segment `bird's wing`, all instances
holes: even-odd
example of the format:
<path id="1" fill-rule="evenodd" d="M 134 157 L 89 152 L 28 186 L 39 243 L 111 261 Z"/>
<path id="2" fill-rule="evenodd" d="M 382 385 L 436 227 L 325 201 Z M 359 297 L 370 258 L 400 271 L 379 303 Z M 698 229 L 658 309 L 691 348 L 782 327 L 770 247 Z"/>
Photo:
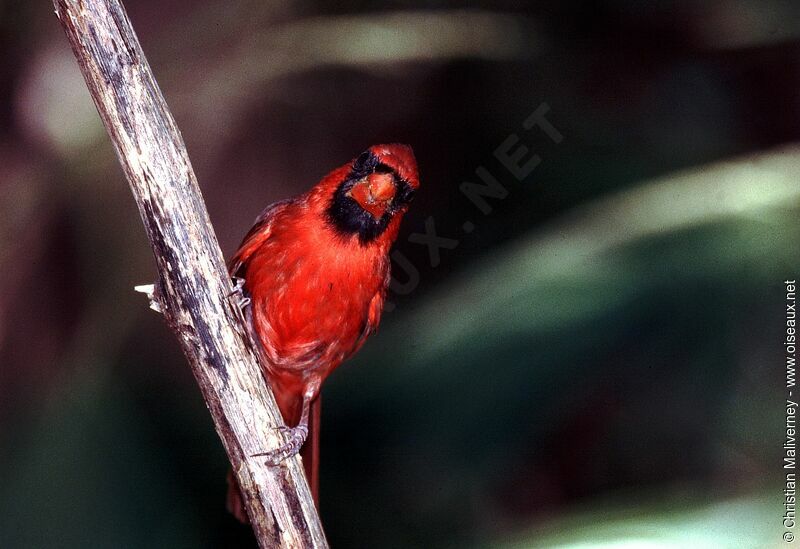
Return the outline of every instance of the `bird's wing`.
<path id="1" fill-rule="evenodd" d="M 274 203 L 266 207 L 256 219 L 253 225 L 249 231 L 245 236 L 236 253 L 229 263 L 229 272 L 231 276 L 239 276 L 243 265 L 247 262 L 250 257 L 270 236 L 272 232 L 272 223 L 276 214 L 291 203 L 292 199 L 286 199 Z"/>
<path id="2" fill-rule="evenodd" d="M 346 355 L 345 360 L 346 360 L 356 353 L 364 344 L 369 336 L 377 331 L 380 321 L 385 301 L 386 293 L 390 279 L 390 272 L 387 271 L 384 285 L 378 291 L 370 301 L 366 318 L 363 325 L 361 333 L 353 346 Z"/>

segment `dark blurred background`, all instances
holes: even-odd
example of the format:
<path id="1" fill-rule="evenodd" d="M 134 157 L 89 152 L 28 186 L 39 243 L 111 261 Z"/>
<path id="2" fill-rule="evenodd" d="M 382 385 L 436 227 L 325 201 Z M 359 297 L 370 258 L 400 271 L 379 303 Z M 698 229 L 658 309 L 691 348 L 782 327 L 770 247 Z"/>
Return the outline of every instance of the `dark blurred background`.
<path id="1" fill-rule="evenodd" d="M 400 141 L 415 147 L 423 185 L 398 240 L 397 281 L 380 332 L 326 383 L 323 393 L 321 514 L 333 547 L 776 547 L 781 543 L 784 280 L 800 273 L 800 4 L 791 0 L 484 2 L 313 2 L 129 0 L 124 2 L 186 142 L 224 252 L 229 257 L 259 211 L 270 202 L 299 193 L 373 143 Z M 226 459 L 198 390 L 172 335 L 132 286 L 154 280 L 154 263 L 132 198 L 49 1 L 0 3 L 0 543 L 1 547 L 253 547 L 253 535 L 224 512 Z M 540 165 L 519 180 L 494 155 L 508 139 L 540 157 Z M 479 167 L 499 180 L 508 196 L 487 199 L 488 215 L 461 193 L 462 182 L 479 183 Z M 438 235 L 453 239 L 437 258 L 408 235 L 424 232 L 429 218 Z M 522 123 L 543 104 L 562 142 Z"/>

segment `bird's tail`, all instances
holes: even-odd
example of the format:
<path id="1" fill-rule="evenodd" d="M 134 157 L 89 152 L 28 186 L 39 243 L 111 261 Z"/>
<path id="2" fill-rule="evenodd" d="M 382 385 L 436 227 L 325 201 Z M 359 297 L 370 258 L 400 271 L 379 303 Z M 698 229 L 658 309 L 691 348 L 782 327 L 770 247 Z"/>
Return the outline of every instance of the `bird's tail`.
<path id="1" fill-rule="evenodd" d="M 319 509 L 319 462 L 320 440 L 321 404 L 321 395 L 319 395 L 312 401 L 310 410 L 309 423 L 309 433 L 306 442 L 301 450 L 301 455 L 303 462 L 307 480 L 317 509 Z"/>

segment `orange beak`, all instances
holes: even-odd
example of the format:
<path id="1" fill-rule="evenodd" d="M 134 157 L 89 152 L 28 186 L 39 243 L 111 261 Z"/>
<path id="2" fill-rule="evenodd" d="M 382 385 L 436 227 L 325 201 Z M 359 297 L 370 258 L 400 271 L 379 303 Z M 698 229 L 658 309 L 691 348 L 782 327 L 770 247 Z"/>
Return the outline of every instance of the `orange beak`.
<path id="1" fill-rule="evenodd" d="M 383 215 L 394 198 L 396 191 L 392 174 L 374 173 L 355 184 L 346 194 L 355 200 L 363 209 L 371 214 L 375 219 L 379 219 Z"/>

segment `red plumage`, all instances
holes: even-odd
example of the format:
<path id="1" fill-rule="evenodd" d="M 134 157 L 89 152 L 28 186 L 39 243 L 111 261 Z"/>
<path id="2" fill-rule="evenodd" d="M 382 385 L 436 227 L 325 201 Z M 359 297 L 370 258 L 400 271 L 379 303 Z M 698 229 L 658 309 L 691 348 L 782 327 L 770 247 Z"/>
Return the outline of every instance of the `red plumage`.
<path id="1" fill-rule="evenodd" d="M 390 274 L 389 250 L 397 236 L 401 220 L 419 183 L 416 163 L 412 150 L 406 144 L 375 145 L 352 161 L 334 170 L 303 195 L 273 204 L 262 213 L 241 244 L 230 265 L 230 274 L 244 279 L 244 292 L 251 299 L 247 316 L 263 350 L 264 374 L 274 393 L 288 429 L 289 443 L 266 455 L 275 463 L 294 453 L 308 439 L 303 449 L 303 460 L 309 482 L 316 500 L 318 488 L 319 391 L 322 383 L 331 372 L 360 348 L 379 323 Z M 246 520 L 235 484 L 231 481 L 228 502 L 229 509 L 242 520 Z"/>

